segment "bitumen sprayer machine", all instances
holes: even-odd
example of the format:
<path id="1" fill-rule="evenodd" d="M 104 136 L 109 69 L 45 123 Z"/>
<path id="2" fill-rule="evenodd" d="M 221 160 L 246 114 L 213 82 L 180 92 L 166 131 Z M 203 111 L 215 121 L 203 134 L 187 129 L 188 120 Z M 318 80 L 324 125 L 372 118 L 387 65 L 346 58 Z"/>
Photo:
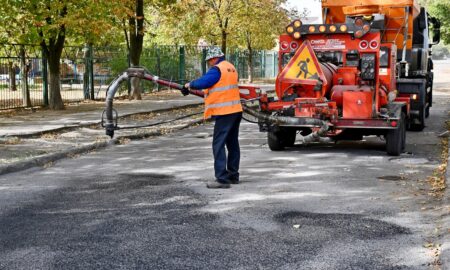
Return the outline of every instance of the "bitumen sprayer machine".
<path id="1" fill-rule="evenodd" d="M 373 0 L 369 1 L 355 0 L 329 0 L 322 4 L 323 24 L 305 24 L 299 19 L 292 21 L 286 28 L 286 33 L 279 37 L 279 72 L 275 84 L 275 96 L 270 96 L 255 86 L 240 86 L 241 98 L 245 113 L 256 118 L 260 131 L 267 132 L 268 145 L 271 150 L 278 151 L 293 145 L 297 138 L 304 143 L 346 140 L 362 140 L 363 136 L 376 135 L 384 138 L 386 142 L 386 150 L 389 155 L 400 155 L 404 149 L 406 138 L 406 129 L 421 131 L 424 127 L 432 105 L 433 73 L 433 63 L 431 59 L 431 46 L 438 43 L 440 38 L 440 24 L 438 20 L 429 16 L 424 8 L 419 6 L 416 0 Z M 107 94 L 104 126 L 108 135 L 113 136 L 115 130 L 119 129 L 113 107 L 113 99 L 120 83 L 131 77 L 137 77 L 187 92 L 181 85 L 158 78 L 142 68 L 131 68 L 119 76 L 108 88 Z M 193 94 L 202 96 L 202 91 L 188 90 Z"/>

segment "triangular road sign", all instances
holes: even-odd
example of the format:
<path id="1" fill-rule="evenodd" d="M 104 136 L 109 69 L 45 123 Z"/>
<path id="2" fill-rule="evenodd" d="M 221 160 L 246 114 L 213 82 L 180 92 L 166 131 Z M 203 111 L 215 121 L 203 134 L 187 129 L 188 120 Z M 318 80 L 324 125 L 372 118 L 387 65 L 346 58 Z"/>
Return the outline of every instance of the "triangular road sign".
<path id="1" fill-rule="evenodd" d="M 292 83 L 315 84 L 320 77 L 324 81 L 324 75 L 316 56 L 311 46 L 307 40 L 305 40 L 296 52 L 289 62 L 284 68 L 278 77 L 279 82 L 280 81 Z"/>

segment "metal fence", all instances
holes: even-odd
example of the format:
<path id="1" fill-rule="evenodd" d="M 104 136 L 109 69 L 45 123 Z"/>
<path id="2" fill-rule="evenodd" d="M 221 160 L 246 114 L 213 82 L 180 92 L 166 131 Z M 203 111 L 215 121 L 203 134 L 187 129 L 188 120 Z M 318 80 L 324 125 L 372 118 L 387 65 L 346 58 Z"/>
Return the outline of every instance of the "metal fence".
<path id="1" fill-rule="evenodd" d="M 88 46 L 80 47 L 66 46 L 63 51 L 60 64 L 61 94 L 64 102 L 80 101 L 86 99 L 97 99 L 105 97 L 106 88 L 115 77 L 129 66 L 126 47 L 109 47 L 93 48 Z M 28 78 L 26 83 L 30 96 L 31 106 L 40 106 L 48 104 L 48 85 L 46 60 L 39 45 L 0 44 L 0 109 L 18 108 L 26 106 L 24 99 L 26 89 L 22 78 L 23 72 L 27 72 Z M 203 47 L 189 46 L 152 46 L 143 49 L 140 65 L 145 67 L 153 74 L 165 79 L 181 83 L 191 80 L 205 73 L 207 69 L 205 59 L 206 51 Z M 253 56 L 253 79 L 268 79 L 275 78 L 277 73 L 277 51 L 254 51 Z M 235 65 L 241 79 L 246 79 L 248 75 L 248 52 L 236 49 L 230 49 L 227 53 L 227 59 Z M 146 92 L 153 91 L 159 87 L 148 81 L 141 81 L 141 87 Z M 130 88 L 125 83 L 119 91 L 119 95 L 127 95 Z M 21 50 L 25 52 L 21 54 Z"/>

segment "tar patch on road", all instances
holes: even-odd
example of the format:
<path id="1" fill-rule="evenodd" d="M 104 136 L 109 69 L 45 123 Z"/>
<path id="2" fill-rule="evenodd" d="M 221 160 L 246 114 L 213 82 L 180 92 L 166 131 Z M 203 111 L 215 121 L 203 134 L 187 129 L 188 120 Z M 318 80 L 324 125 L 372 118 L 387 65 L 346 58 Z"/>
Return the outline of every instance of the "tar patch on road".
<path id="1" fill-rule="evenodd" d="M 346 237 L 350 236 L 362 240 L 384 238 L 402 234 L 410 234 L 410 230 L 406 228 L 390 223 L 384 221 L 368 218 L 362 215 L 354 214 L 322 213 L 300 212 L 286 212 L 275 216 L 275 219 L 279 222 L 287 226 L 292 227 L 295 225 L 299 225 L 299 230 L 320 229 L 323 233 L 328 234 L 332 238 L 337 236 L 340 237 Z"/>
<path id="2" fill-rule="evenodd" d="M 102 181 L 94 183 L 89 185 L 88 189 L 101 190 L 108 190 L 115 191 L 119 190 L 123 191 L 128 190 L 139 189 L 147 187 L 168 185 L 172 183 L 175 177 L 171 175 L 147 173 L 143 174 L 129 173 L 125 173 L 123 174 L 119 174 L 110 178 L 110 181 Z"/>
<path id="3" fill-rule="evenodd" d="M 407 180 L 407 178 L 403 176 L 387 175 L 385 176 L 381 176 L 377 178 L 381 180 L 392 181 L 402 181 Z"/>

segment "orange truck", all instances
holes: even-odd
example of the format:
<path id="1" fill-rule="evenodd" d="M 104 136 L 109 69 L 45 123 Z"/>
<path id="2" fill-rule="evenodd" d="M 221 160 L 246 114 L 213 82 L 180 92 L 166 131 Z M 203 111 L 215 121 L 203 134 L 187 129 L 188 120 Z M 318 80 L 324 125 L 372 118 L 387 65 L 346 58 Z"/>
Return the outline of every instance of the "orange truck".
<path id="1" fill-rule="evenodd" d="M 275 87 L 276 96 L 270 96 L 253 86 L 240 86 L 241 95 L 244 111 L 258 119 L 260 131 L 268 132 L 268 144 L 270 149 L 276 151 L 292 146 L 298 138 L 305 143 L 347 140 L 362 140 L 363 136 L 376 135 L 386 139 L 386 150 L 389 155 L 400 155 L 405 148 L 406 136 L 406 129 L 421 130 L 425 127 L 425 120 L 428 116 L 432 105 L 433 71 L 433 63 L 431 59 L 431 46 L 438 43 L 440 38 L 439 21 L 429 16 L 424 8 L 420 7 L 415 0 L 323 0 L 322 7 L 323 24 L 305 24 L 299 19 L 292 21 L 286 28 L 286 33 L 280 36 L 279 55 L 279 72 Z M 117 113 L 113 108 L 113 100 L 120 83 L 132 77 L 137 77 L 187 92 L 181 85 L 163 80 L 141 68 L 130 68 L 113 81 L 107 90 L 106 107 L 102 120 L 107 135 L 114 137 L 114 131 L 120 129 L 117 124 Z M 191 94 L 203 96 L 190 90 Z"/>
<path id="2" fill-rule="evenodd" d="M 406 138 L 406 129 L 422 130 L 432 105 L 433 65 L 431 58 L 431 46 L 438 43 L 440 38 L 439 21 L 429 16 L 424 8 L 419 6 L 416 0 L 327 0 L 322 3 L 323 24 L 305 24 L 299 19 L 292 21 L 286 28 L 286 33 L 280 36 L 279 55 L 279 74 L 276 80 L 276 96 L 259 95 L 248 90 L 244 98 L 258 97 L 259 103 L 259 111 L 245 109 L 248 113 L 258 118 L 260 130 L 268 132 L 268 145 L 271 150 L 280 150 L 293 145 L 297 138 L 307 143 L 314 141 L 360 140 L 366 135 L 378 135 L 386 140 L 386 150 L 389 155 L 400 155 L 404 149 Z"/>

